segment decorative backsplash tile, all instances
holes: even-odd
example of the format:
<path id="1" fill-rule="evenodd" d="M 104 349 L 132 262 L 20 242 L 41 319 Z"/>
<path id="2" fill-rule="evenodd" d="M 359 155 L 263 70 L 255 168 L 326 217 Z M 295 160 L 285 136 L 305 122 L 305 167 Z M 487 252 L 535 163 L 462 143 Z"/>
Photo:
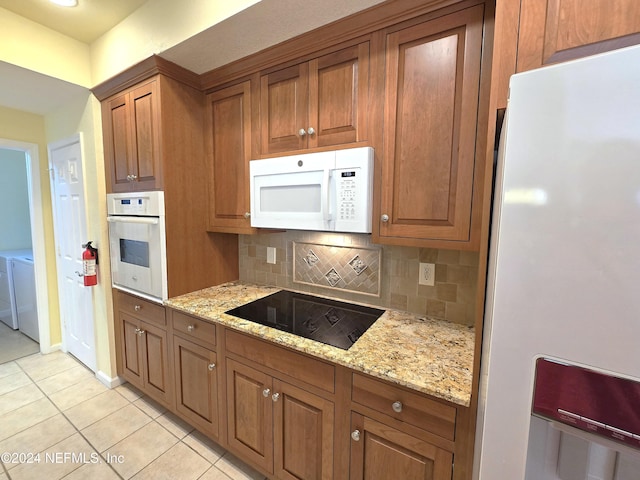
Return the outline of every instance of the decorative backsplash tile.
<path id="1" fill-rule="evenodd" d="M 322 245 L 318 244 L 292 241 L 293 261 L 293 282 L 299 284 L 315 285 L 319 287 L 332 288 L 369 295 L 380 296 L 381 260 L 381 249 L 350 246 Z"/>
<path id="2" fill-rule="evenodd" d="M 346 301 L 365 303 L 384 308 L 391 308 L 434 317 L 461 324 L 474 325 L 479 256 L 477 252 L 392 246 L 383 246 L 371 244 L 369 235 L 344 234 L 298 231 L 287 231 L 276 233 L 239 236 L 240 258 L 240 280 L 333 297 Z M 435 286 L 418 285 L 419 262 L 435 263 Z M 277 264 L 267 264 L 267 247 L 275 247 Z"/>

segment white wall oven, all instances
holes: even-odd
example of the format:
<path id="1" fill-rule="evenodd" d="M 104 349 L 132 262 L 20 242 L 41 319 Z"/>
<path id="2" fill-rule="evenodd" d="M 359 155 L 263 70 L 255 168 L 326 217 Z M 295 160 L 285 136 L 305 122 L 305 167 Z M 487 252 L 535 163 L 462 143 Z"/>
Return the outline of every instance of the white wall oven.
<path id="1" fill-rule="evenodd" d="M 160 303 L 167 298 L 166 232 L 165 227 L 164 192 L 160 191 L 117 193 L 107 195 L 107 207 L 109 230 L 112 283 L 113 287 Z"/>

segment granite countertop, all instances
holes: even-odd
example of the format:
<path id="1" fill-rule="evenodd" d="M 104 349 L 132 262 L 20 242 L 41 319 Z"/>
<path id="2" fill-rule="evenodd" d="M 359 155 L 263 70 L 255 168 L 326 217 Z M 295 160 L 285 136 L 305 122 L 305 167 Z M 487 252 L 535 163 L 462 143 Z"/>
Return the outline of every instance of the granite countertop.
<path id="1" fill-rule="evenodd" d="M 228 310 L 281 290 L 281 288 L 235 282 L 231 282 L 165 300 L 166 306 L 273 342 L 358 371 L 464 406 L 469 406 L 472 386 L 473 357 L 475 337 L 474 328 L 400 311 L 387 310 L 356 342 L 349 350 L 344 350 L 223 313 Z"/>

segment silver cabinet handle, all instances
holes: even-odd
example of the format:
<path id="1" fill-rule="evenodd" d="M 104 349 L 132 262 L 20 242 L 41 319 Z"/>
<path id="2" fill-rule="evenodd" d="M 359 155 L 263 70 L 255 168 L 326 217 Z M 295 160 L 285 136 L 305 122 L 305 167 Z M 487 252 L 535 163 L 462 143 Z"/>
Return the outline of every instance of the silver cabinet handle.
<path id="1" fill-rule="evenodd" d="M 392 404 L 392 408 L 394 412 L 398 413 L 402 412 L 403 406 L 401 402 L 399 401 L 397 401 Z"/>
<path id="2" fill-rule="evenodd" d="M 351 434 L 351 438 L 355 441 L 359 441 L 360 439 L 360 431 L 356 429 Z"/>
<path id="3" fill-rule="evenodd" d="M 307 133 L 310 135 L 314 135 L 316 133 L 314 128 L 313 127 L 309 127 L 307 130 Z"/>
<path id="4" fill-rule="evenodd" d="M 386 214 L 382 214 L 381 217 L 381 221 L 385 223 L 389 221 L 389 216 Z"/>
<path id="5" fill-rule="evenodd" d="M 139 334 L 141 330 L 139 328 L 135 328 L 134 332 L 137 334 Z"/>
<path id="6" fill-rule="evenodd" d="M 280 396 L 280 394 L 278 393 L 274 393 L 272 396 L 272 398 L 273 402 L 277 402 Z"/>
<path id="7" fill-rule="evenodd" d="M 262 393 L 263 393 L 264 398 L 269 397 L 270 393 L 270 389 L 269 388 L 265 388 L 267 389 L 264 389 Z"/>
<path id="8" fill-rule="evenodd" d="M 136 328 L 135 333 L 139 336 L 140 336 L 145 333 L 145 330 L 142 330 L 138 328 Z"/>
<path id="9" fill-rule="evenodd" d="M 195 328 L 195 326 L 191 324 L 187 326 L 187 330 L 190 332 L 193 332 Z"/>
<path id="10" fill-rule="evenodd" d="M 303 137 L 308 133 L 304 130 L 306 129 L 301 128 L 298 133 L 302 137 Z"/>
<path id="11" fill-rule="evenodd" d="M 216 364 L 214 363 L 212 363 L 208 365 L 208 370 L 211 371 L 216 367 Z"/>
<path id="12" fill-rule="evenodd" d="M 134 308 L 135 311 L 138 312 L 140 311 L 142 307 L 139 305 L 135 305 Z"/>
<path id="13" fill-rule="evenodd" d="M 245 212 L 244 217 L 245 219 L 249 219 L 251 215 L 250 212 Z"/>

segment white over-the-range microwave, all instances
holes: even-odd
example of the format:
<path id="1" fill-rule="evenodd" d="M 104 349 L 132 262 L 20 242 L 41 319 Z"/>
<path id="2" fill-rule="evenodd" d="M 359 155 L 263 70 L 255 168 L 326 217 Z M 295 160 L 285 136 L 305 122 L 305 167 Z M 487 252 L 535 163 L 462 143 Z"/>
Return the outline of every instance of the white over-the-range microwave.
<path id="1" fill-rule="evenodd" d="M 250 161 L 250 183 L 251 227 L 286 229 L 363 233 L 371 233 L 374 151 L 370 146 L 296 155 Z"/>

